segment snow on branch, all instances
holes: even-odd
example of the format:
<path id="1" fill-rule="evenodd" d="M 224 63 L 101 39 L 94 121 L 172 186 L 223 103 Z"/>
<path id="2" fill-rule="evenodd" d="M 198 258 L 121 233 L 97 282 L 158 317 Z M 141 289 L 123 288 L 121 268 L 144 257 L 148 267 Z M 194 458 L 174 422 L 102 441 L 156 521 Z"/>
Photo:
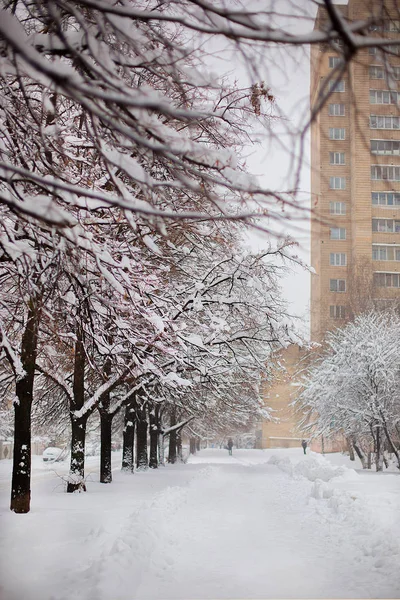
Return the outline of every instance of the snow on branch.
<path id="1" fill-rule="evenodd" d="M 17 352 L 14 348 L 4 331 L 3 327 L 0 323 L 0 348 L 2 348 L 18 381 L 26 376 L 26 373 L 23 367 L 20 357 Z"/>

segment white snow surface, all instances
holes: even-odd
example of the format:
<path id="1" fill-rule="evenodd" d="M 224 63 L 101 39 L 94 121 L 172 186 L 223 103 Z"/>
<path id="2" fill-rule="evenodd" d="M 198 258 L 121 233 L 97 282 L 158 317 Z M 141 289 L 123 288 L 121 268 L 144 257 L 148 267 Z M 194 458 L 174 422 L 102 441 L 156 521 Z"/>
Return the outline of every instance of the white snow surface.
<path id="1" fill-rule="evenodd" d="M 11 460 L 0 460 L 0 599 L 5 600 L 73 600 L 325 598 L 399 598 L 400 520 L 400 475 L 395 472 L 361 472 L 358 464 L 339 454 L 322 456 L 314 453 L 304 457 L 301 449 L 275 450 L 233 450 L 233 457 L 225 450 L 209 449 L 192 456 L 187 464 L 172 465 L 131 475 L 119 472 L 121 453 L 113 453 L 113 484 L 98 484 L 98 456 L 88 459 L 88 493 L 66 495 L 56 472 L 62 475 L 67 472 L 67 464 L 48 465 L 33 456 L 32 511 L 26 515 L 15 515 L 8 510 Z"/>

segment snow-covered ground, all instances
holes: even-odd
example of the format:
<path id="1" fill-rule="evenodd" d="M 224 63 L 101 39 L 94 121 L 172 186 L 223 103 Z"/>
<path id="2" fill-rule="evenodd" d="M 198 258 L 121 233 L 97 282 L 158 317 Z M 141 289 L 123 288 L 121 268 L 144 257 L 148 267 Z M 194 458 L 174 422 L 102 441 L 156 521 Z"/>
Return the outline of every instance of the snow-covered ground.
<path id="1" fill-rule="evenodd" d="M 324 457 L 313 453 L 304 458 L 301 450 L 236 450 L 231 458 L 225 450 L 202 450 L 185 465 L 180 464 L 133 475 L 119 472 L 120 453 L 114 453 L 114 481 L 111 486 L 96 482 L 97 457 L 87 459 L 91 470 L 86 494 L 64 495 L 62 481 L 52 470 L 64 475 L 67 464 L 45 465 L 35 456 L 33 467 L 32 510 L 28 515 L 16 515 L 8 511 L 10 461 L 0 461 L 0 600 L 86 600 L 276 598 L 400 598 L 400 476 L 396 473 L 356 472 L 348 458 L 337 454 Z"/>

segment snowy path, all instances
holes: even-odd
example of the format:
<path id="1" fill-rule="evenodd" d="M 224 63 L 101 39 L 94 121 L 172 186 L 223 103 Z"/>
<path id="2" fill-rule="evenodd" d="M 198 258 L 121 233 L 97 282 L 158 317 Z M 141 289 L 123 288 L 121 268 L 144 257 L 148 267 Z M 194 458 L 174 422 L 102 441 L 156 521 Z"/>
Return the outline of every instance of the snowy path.
<path id="1" fill-rule="evenodd" d="M 93 483 L 88 494 L 70 496 L 45 490 L 46 482 L 41 482 L 36 491 L 38 507 L 23 518 L 2 512 L 2 555 L 6 556 L 0 576 L 4 587 L 2 600 L 91 600 L 253 598 L 398 598 L 400 591 L 398 574 L 399 550 L 396 538 L 400 532 L 398 519 L 400 479 L 397 475 L 364 478 L 348 470 L 337 471 L 324 459 L 309 457 L 294 467 L 289 461 L 290 452 L 281 451 L 277 464 L 266 464 L 273 452 L 241 451 L 231 458 L 219 450 L 202 452 L 193 462 L 131 477 L 118 473 L 112 487 Z M 382 485 L 382 495 L 365 496 L 359 489 L 373 479 L 375 486 Z M 375 519 L 372 512 L 379 499 L 382 517 Z M 24 572 L 16 578 L 18 558 L 24 562 Z M 29 543 L 24 543 L 25 532 Z M 344 476 L 331 478 L 343 472 Z"/>

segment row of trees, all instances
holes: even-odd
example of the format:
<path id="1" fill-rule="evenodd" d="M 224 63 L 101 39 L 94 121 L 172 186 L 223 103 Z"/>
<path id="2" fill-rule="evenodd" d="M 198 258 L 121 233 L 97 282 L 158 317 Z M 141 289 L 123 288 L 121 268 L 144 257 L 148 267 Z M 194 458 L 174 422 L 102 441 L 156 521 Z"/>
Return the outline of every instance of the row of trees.
<path id="1" fill-rule="evenodd" d="M 289 339 L 285 310 L 279 296 L 279 277 L 285 261 L 293 261 L 288 241 L 257 255 L 244 248 L 244 234 L 251 216 L 259 211 L 240 208 L 250 196 L 267 195 L 245 171 L 240 153 L 256 123 L 267 124 L 274 100 L 266 86 L 243 88 L 215 80 L 204 70 L 200 48 L 189 51 L 189 40 L 178 20 L 167 18 L 179 6 L 165 6 L 150 15 L 151 3 L 119 4 L 59 1 L 53 2 L 9 1 L 1 15 L 2 48 L 0 130 L 1 263 L 0 328 L 2 403 L 13 399 L 15 418 L 11 509 L 19 513 L 30 510 L 31 412 L 40 425 L 71 429 L 70 492 L 84 488 L 85 441 L 88 418 L 98 411 L 101 435 L 101 482 L 111 482 L 111 440 L 113 419 L 125 410 L 123 468 L 132 470 L 135 431 L 138 467 L 156 466 L 162 449 L 161 436 L 170 435 L 170 460 L 179 445 L 179 430 L 189 422 L 193 434 L 246 424 L 264 413 L 258 392 L 259 378 L 272 347 Z"/>
<path id="2" fill-rule="evenodd" d="M 381 313 L 376 311 L 357 316 L 355 320 L 344 327 L 328 334 L 324 351 L 305 376 L 302 390 L 297 401 L 298 405 L 305 414 L 303 426 L 314 436 L 327 435 L 343 435 L 347 438 L 350 449 L 354 448 L 362 463 L 363 468 L 367 468 L 369 452 L 374 452 L 376 459 L 376 470 L 382 470 L 385 450 L 395 455 L 400 469 L 400 358 L 398 350 L 400 335 L 400 318 L 396 312 Z"/>

